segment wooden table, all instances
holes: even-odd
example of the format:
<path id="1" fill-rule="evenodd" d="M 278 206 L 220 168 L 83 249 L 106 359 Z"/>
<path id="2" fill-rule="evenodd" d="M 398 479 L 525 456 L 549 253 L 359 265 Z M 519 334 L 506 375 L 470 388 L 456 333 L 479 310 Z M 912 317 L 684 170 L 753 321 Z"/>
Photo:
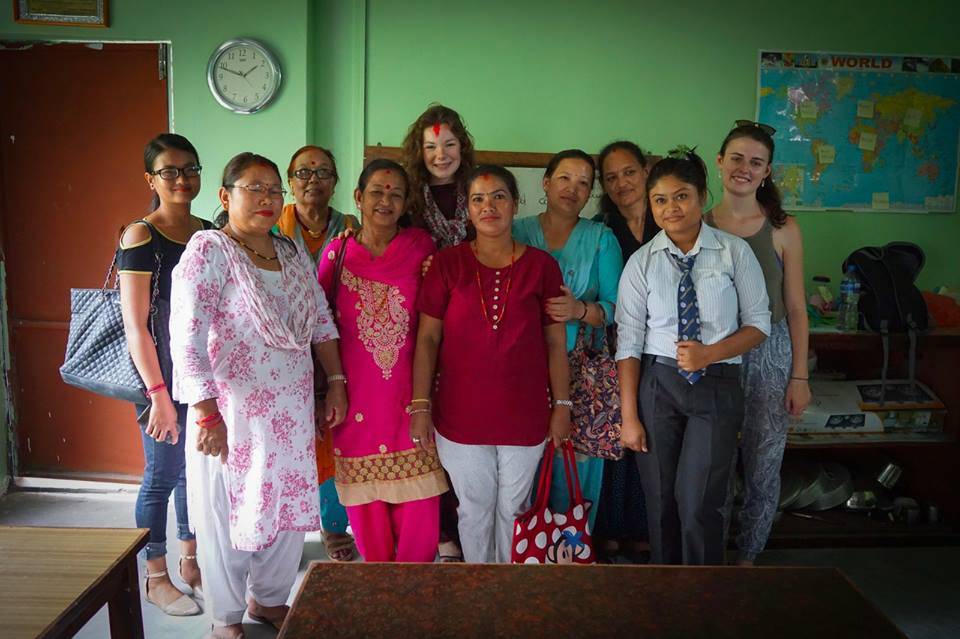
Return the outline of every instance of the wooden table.
<path id="1" fill-rule="evenodd" d="M 112 638 L 144 638 L 141 612 L 136 553 L 147 544 L 148 530 L 141 529 L 11 527 L 2 526 L 0 530 L 0 635 L 7 639 L 42 637 L 71 637 L 104 605 L 108 604 Z"/>
<path id="2" fill-rule="evenodd" d="M 768 567 L 550 566 L 442 564 L 338 564 L 312 563 L 280 635 L 281 639 L 332 637 L 456 638 L 533 637 L 684 637 L 867 637 L 871 639 L 900 638 L 905 636 L 836 569 Z"/>

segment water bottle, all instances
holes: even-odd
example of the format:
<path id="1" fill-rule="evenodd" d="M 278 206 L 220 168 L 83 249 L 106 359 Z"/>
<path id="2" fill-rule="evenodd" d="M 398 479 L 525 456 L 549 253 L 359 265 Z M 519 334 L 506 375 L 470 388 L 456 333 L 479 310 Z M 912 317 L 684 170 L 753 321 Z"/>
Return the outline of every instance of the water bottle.
<path id="1" fill-rule="evenodd" d="M 840 305 L 838 315 L 838 329 L 844 331 L 856 331 L 858 328 L 859 310 L 858 306 L 860 291 L 860 283 L 856 275 L 856 266 L 850 265 L 847 269 L 846 273 L 840 285 Z"/>

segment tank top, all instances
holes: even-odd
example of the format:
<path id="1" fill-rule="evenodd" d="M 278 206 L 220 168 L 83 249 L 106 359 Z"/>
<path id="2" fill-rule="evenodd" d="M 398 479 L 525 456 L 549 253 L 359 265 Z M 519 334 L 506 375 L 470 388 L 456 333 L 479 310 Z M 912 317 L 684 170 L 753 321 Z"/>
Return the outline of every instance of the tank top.
<path id="1" fill-rule="evenodd" d="M 783 292 L 783 286 L 784 278 L 782 261 L 775 248 L 773 241 L 773 227 L 768 218 L 765 217 L 762 226 L 754 235 L 742 238 L 749 244 L 762 269 L 769 301 L 769 309 L 771 313 L 771 324 L 777 323 L 786 316 Z M 712 210 L 704 214 L 704 222 L 717 229 Z"/>

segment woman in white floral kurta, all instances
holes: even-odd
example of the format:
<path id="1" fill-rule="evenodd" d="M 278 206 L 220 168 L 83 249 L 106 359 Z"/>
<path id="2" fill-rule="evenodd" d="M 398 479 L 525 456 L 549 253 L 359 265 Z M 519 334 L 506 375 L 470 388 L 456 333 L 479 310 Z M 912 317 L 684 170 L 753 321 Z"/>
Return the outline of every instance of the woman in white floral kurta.
<path id="1" fill-rule="evenodd" d="M 219 194 L 228 218 L 221 230 L 200 232 L 192 238 L 174 272 L 171 305 L 171 350 L 174 362 L 173 393 L 178 400 L 191 406 L 187 435 L 187 468 L 189 505 L 199 515 L 194 525 L 206 551 L 199 559 L 206 578 L 206 600 L 214 621 L 214 636 L 240 637 L 244 610 L 255 620 L 280 626 L 302 552 L 304 531 L 320 529 L 315 452 L 314 367 L 311 348 L 332 378 L 325 419 L 333 425 L 340 422 L 347 406 L 337 347 L 337 332 L 307 256 L 291 242 L 269 235 L 282 206 L 282 182 L 273 162 L 252 154 L 242 154 L 229 162 Z M 253 600 L 245 602 L 248 584 Z"/>

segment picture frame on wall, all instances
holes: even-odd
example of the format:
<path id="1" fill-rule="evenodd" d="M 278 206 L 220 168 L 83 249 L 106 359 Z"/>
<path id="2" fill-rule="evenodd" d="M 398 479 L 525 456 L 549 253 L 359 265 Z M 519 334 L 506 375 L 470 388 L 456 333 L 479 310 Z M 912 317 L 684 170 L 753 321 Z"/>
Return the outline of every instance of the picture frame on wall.
<path id="1" fill-rule="evenodd" d="M 13 0 L 14 21 L 21 24 L 94 27 L 105 28 L 109 26 L 109 0 Z"/>

